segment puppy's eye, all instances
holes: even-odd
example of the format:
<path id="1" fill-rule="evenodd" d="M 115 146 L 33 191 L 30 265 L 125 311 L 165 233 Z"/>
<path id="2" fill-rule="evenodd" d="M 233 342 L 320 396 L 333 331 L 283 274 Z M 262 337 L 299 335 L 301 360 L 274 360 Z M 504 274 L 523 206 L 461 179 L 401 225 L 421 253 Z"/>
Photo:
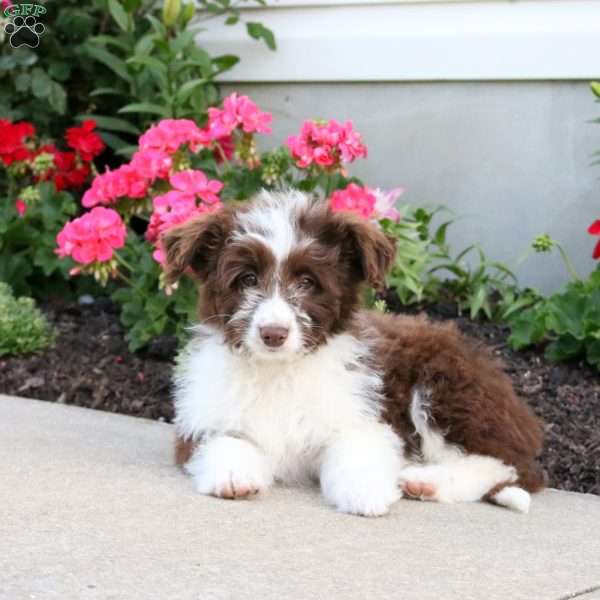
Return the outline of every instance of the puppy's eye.
<path id="1" fill-rule="evenodd" d="M 302 276 L 301 276 L 298 283 L 300 288 L 305 290 L 309 290 L 314 288 L 316 286 L 316 282 L 314 278 L 308 275 L 304 275 Z"/>
<path id="2" fill-rule="evenodd" d="M 255 287 L 258 283 L 257 276 L 253 273 L 246 273 L 240 277 L 239 281 L 242 286 L 246 288 Z"/>

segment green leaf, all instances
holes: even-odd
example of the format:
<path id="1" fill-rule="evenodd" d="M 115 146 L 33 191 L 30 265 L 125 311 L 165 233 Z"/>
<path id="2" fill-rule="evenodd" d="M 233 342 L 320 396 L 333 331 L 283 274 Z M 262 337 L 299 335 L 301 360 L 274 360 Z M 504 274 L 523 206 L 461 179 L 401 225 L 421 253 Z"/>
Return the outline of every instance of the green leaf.
<path id="1" fill-rule="evenodd" d="M 262 24 L 257 22 L 248 22 L 246 26 L 248 34 L 253 38 L 259 40 L 263 40 L 267 46 L 271 50 L 276 50 L 276 45 L 275 38 L 273 32 Z"/>
<path id="2" fill-rule="evenodd" d="M 46 98 L 50 95 L 52 88 L 52 81 L 45 71 L 37 67 L 33 69 L 32 76 L 32 84 L 31 86 L 33 95 L 37 98 Z"/>
<path id="3" fill-rule="evenodd" d="M 131 27 L 130 18 L 119 1 L 117 0 L 108 0 L 108 7 L 111 14 L 113 18 L 120 28 L 125 32 L 129 31 Z"/>
<path id="4" fill-rule="evenodd" d="M 511 333 L 508 339 L 509 345 L 514 349 L 519 350 L 536 343 L 540 342 L 544 337 L 545 331 L 543 314 L 530 309 L 521 313 L 510 321 Z"/>
<path id="5" fill-rule="evenodd" d="M 18 75 L 15 80 L 15 89 L 19 92 L 25 92 L 29 89 L 31 82 L 31 78 L 29 74 L 25 72 Z"/>
<path id="6" fill-rule="evenodd" d="M 471 300 L 469 305 L 470 311 L 470 318 L 475 319 L 482 308 L 487 298 L 487 291 L 485 287 L 481 285 L 477 290 Z"/>
<path id="7" fill-rule="evenodd" d="M 139 39 L 135 46 L 134 53 L 136 55 L 146 55 L 150 53 L 154 45 L 156 34 L 154 33 L 150 33 L 145 35 Z"/>
<path id="8" fill-rule="evenodd" d="M 154 30 L 162 37 L 166 36 L 167 31 L 164 25 L 155 17 L 151 15 L 146 15 L 146 19 L 150 22 Z"/>
<path id="9" fill-rule="evenodd" d="M 50 92 L 48 100 L 50 105 L 58 114 L 63 115 L 65 114 L 67 106 L 67 95 L 65 90 L 62 85 L 56 82 L 52 82 L 51 85 Z"/>
<path id="10" fill-rule="evenodd" d="M 88 44 L 85 48 L 88 55 L 106 66 L 123 79 L 131 83 L 132 79 L 127 69 L 126 63 L 110 52 L 101 47 Z"/>
<path id="11" fill-rule="evenodd" d="M 142 102 L 140 103 L 132 103 L 125 106 L 121 108 L 118 112 L 123 114 L 132 113 L 139 113 L 156 114 L 160 116 L 165 117 L 169 116 L 169 111 L 168 107 L 163 106 L 156 104 Z"/>
<path id="12" fill-rule="evenodd" d="M 546 348 L 545 355 L 549 360 L 556 361 L 560 361 L 575 358 L 583 354 L 585 347 L 584 342 L 570 335 L 564 335 L 554 341 Z"/>
<path id="13" fill-rule="evenodd" d="M 120 36 L 110 35 L 98 35 L 90 38 L 89 42 L 99 45 L 103 47 L 109 47 L 111 46 L 119 49 L 128 54 L 129 54 L 131 50 L 130 45 L 127 41 Z"/>
<path id="14" fill-rule="evenodd" d="M 100 131 L 100 135 L 104 142 L 111 148 L 116 151 L 118 151 L 122 149 L 130 146 L 130 143 L 124 140 L 115 134 L 104 131 Z"/>
<path id="15" fill-rule="evenodd" d="M 230 69 L 238 63 L 240 59 L 234 55 L 221 55 L 212 59 L 212 63 L 217 67 L 217 74 L 219 74 Z"/>
<path id="16" fill-rule="evenodd" d="M 102 87 L 94 90 L 90 92 L 90 96 L 93 97 L 105 95 L 126 95 L 123 91 L 113 87 Z"/>
<path id="17" fill-rule="evenodd" d="M 132 64 L 138 66 L 144 66 L 148 68 L 150 72 L 156 80 L 163 88 L 167 88 L 168 84 L 167 77 L 167 68 L 165 64 L 156 58 L 148 55 L 137 55 L 127 60 L 127 64 Z"/>
<path id="18" fill-rule="evenodd" d="M 177 55 L 193 42 L 196 34 L 192 31 L 187 30 L 180 33 L 175 39 L 170 42 L 171 50 L 175 56 Z"/>
<path id="19" fill-rule="evenodd" d="M 207 79 L 193 79 L 183 84 L 179 89 L 176 94 L 175 99 L 177 103 L 184 103 L 189 97 L 197 87 L 207 84 Z"/>
<path id="20" fill-rule="evenodd" d="M 239 15 L 235 14 L 230 16 L 225 20 L 225 24 L 228 25 L 236 25 L 239 21 Z"/>
<path id="21" fill-rule="evenodd" d="M 93 115 L 81 115 L 76 118 L 76 120 L 81 121 L 88 119 L 92 119 L 96 121 L 97 125 L 101 128 L 111 131 L 116 131 L 126 133 L 130 133 L 135 135 L 139 135 L 139 130 L 131 123 L 123 119 L 91 114 Z"/>
<path id="22" fill-rule="evenodd" d="M 55 60 L 50 62 L 48 69 L 48 74 L 55 80 L 63 82 L 69 79 L 72 70 L 70 64 L 64 61 Z"/>
<path id="23" fill-rule="evenodd" d="M 548 328 L 560 335 L 569 335 L 578 339 L 583 339 L 584 335 L 583 328 L 583 317 L 586 306 L 586 300 L 585 296 L 574 292 L 568 293 L 555 295 L 548 299 L 547 306 L 547 317 L 546 321 Z"/>
<path id="24" fill-rule="evenodd" d="M 587 343 L 586 346 L 586 361 L 600 371 L 600 340 L 594 340 Z"/>

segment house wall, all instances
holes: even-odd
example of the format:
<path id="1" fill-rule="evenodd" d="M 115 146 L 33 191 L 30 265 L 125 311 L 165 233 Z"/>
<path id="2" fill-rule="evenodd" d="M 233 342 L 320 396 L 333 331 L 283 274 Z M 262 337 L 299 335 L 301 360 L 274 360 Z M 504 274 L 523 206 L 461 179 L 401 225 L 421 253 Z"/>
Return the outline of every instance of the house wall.
<path id="1" fill-rule="evenodd" d="M 354 164 L 351 170 L 372 186 L 407 188 L 403 200 L 415 204 L 448 206 L 458 216 L 450 237 L 456 251 L 478 240 L 490 257 L 514 265 L 536 234 L 546 232 L 563 242 L 581 273 L 590 272 L 593 240 L 584 231 L 592 220 L 600 217 L 600 167 L 591 167 L 592 153 L 600 148 L 600 126 L 588 122 L 600 115 L 600 105 L 595 104 L 586 81 L 600 74 L 600 64 L 593 64 L 595 40 L 600 39 L 600 2 L 586 0 L 507 2 L 377 2 L 326 0 L 280 0 L 281 8 L 244 13 L 248 20 L 262 21 L 274 29 L 280 46 L 273 54 L 245 37 L 243 30 L 212 25 L 198 39 L 211 52 L 240 54 L 243 62 L 225 77 L 224 91 L 239 90 L 252 96 L 262 108 L 274 113 L 274 135 L 270 141 L 280 143 L 308 117 L 351 119 L 369 146 L 369 159 Z M 561 261 L 535 254 L 517 268 L 522 283 L 551 291 L 568 279 Z"/>

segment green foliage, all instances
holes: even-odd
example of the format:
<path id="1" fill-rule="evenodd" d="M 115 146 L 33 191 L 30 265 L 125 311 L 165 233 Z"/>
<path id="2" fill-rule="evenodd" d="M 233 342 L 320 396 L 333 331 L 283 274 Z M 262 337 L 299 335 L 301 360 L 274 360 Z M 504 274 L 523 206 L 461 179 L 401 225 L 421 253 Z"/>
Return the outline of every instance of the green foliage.
<path id="1" fill-rule="evenodd" d="M 186 333 L 185 327 L 194 320 L 197 300 L 195 285 L 185 278 L 174 288 L 165 293 L 160 266 L 154 261 L 143 241 L 136 237 L 131 237 L 122 253 L 122 260 L 131 265 L 135 265 L 134 276 L 110 295 L 121 307 L 121 320 L 127 330 L 126 338 L 132 351 L 139 350 L 155 337 L 165 334 L 176 334 L 180 340 L 185 339 Z"/>
<path id="2" fill-rule="evenodd" d="M 534 307 L 524 311 L 511 320 L 511 333 L 509 342 L 514 349 L 521 349 L 534 344 L 547 343 L 545 354 L 549 359 L 557 361 L 572 359 L 584 359 L 593 366 L 600 370 L 600 266 L 585 281 L 575 280 L 571 282 L 561 291 L 541 301 Z"/>
<path id="3" fill-rule="evenodd" d="M 52 343 L 54 336 L 52 329 L 45 317 L 35 305 L 33 299 L 24 297 L 15 298 L 12 293 L 11 288 L 5 283 L 0 282 L 0 356 L 31 353 L 45 349 Z"/>
<path id="4" fill-rule="evenodd" d="M 42 18 L 46 29 L 36 50 L 23 47 L 14 50 L 8 43 L 0 45 L 0 115 L 13 121 L 26 120 L 34 123 L 39 130 L 55 138 L 72 121 L 73 115 L 95 115 L 105 142 L 115 149 L 124 151 L 138 133 L 162 115 L 183 117 L 202 113 L 208 105 L 216 102 L 218 94 L 213 79 L 236 64 L 239 59 L 230 55 L 211 57 L 195 43 L 195 37 L 200 31 L 189 24 L 200 24 L 207 18 L 222 17 L 231 25 L 240 22 L 240 3 L 227 0 L 189 2 L 181 5 L 180 0 L 164 0 L 163 5 L 132 0 L 48 0 L 44 5 L 48 12 Z M 248 34 L 275 49 L 274 34 L 261 23 L 247 23 Z M 264 0 L 253 0 L 263 6 Z"/>
<path id="5" fill-rule="evenodd" d="M 466 313 L 472 320 L 484 316 L 489 319 L 506 320 L 517 311 L 529 306 L 537 300 L 537 293 L 533 290 L 519 290 L 515 276 L 506 265 L 488 258 L 479 245 L 475 244 L 469 246 L 453 257 L 447 239 L 447 232 L 454 220 L 445 220 L 433 227 L 435 217 L 448 212 L 442 207 L 431 210 L 422 207 L 414 208 L 406 206 L 401 211 L 403 217 L 398 223 L 384 222 L 386 232 L 396 238 L 398 247 L 395 261 L 389 281 L 390 286 L 395 290 L 401 303 L 405 305 L 446 301 L 456 302 L 460 313 Z"/>
<path id="6" fill-rule="evenodd" d="M 12 197 L 0 197 L 0 280 L 10 283 L 17 295 L 29 295 L 34 294 L 38 297 L 52 288 L 55 294 L 67 287 L 67 283 L 69 266 L 63 261 L 59 260 L 54 251 L 56 247 L 56 236 L 68 218 L 76 213 L 76 203 L 69 192 L 57 192 L 52 182 L 38 184 L 39 198 L 29 202 L 25 214 L 19 217 Z"/>
<path id="7" fill-rule="evenodd" d="M 197 44 L 196 37 L 201 30 L 199 26 L 204 11 L 211 16 L 227 16 L 230 23 L 239 21 L 239 9 L 228 0 L 216 2 L 200 2 L 196 14 L 199 18 L 190 24 L 190 19 L 194 12 L 192 4 L 181 5 L 180 0 L 164 0 L 161 13 L 115 0 L 108 0 L 108 9 L 116 29 L 110 36 L 104 33 L 90 37 L 81 47 L 81 53 L 100 65 L 110 76 L 98 82 L 91 94 L 99 106 L 91 114 L 81 116 L 94 118 L 104 133 L 105 142 L 119 153 L 127 156 L 132 152 L 131 144 L 137 135 L 160 118 L 195 118 L 218 100 L 218 92 L 214 81 L 217 76 L 233 67 L 240 60 L 234 55 L 212 57 Z M 248 33 L 254 38 L 263 39 L 268 46 L 275 49 L 273 33 L 259 23 L 248 23 Z"/>
<path id="8" fill-rule="evenodd" d="M 93 80 L 102 75 L 94 71 L 94 63 L 88 60 L 80 51 L 81 43 L 105 26 L 104 9 L 105 3 L 94 0 L 79 1 L 75 0 L 48 0 L 44 5 L 48 12 L 42 18 L 46 29 L 36 50 L 23 47 L 14 50 L 8 43 L 0 45 L 0 114 L 14 121 L 25 120 L 33 122 L 37 128 L 55 138 L 72 120 L 72 114 L 88 111 L 90 104 L 89 94 Z"/>

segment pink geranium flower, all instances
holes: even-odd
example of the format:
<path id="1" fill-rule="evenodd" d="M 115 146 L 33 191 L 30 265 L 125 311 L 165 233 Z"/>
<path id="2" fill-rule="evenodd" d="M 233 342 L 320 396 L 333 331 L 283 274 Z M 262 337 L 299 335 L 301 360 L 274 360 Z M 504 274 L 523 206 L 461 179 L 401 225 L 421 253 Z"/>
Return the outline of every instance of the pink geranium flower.
<path id="1" fill-rule="evenodd" d="M 55 251 L 58 256 L 62 258 L 69 256 L 79 263 L 85 265 L 95 262 L 105 262 L 111 260 L 115 250 L 123 247 L 125 243 L 126 229 L 122 219 L 116 211 L 102 207 L 96 207 L 89 212 L 67 223 L 59 233 L 57 237 L 58 247 Z"/>
<path id="2" fill-rule="evenodd" d="M 345 189 L 334 191 L 330 199 L 330 207 L 333 212 L 343 211 L 347 211 L 355 213 L 365 219 L 369 219 L 373 217 L 375 213 L 376 199 L 375 193 L 368 188 L 360 186 L 354 183 L 350 183 Z"/>
<path id="3" fill-rule="evenodd" d="M 205 202 L 209 204 L 213 204 L 219 201 L 218 194 L 223 187 L 223 183 L 217 180 L 209 180 L 202 171 L 189 169 L 172 174 L 169 180 L 174 189 L 200 198 Z"/>
<path id="4" fill-rule="evenodd" d="M 307 168 L 314 164 L 321 167 L 338 169 L 344 163 L 349 163 L 358 158 L 367 156 L 367 149 L 362 142 L 360 134 L 356 133 L 350 121 L 341 124 L 334 120 L 324 122 L 309 120 L 304 122 L 299 135 L 288 137 L 287 144 L 298 168 Z"/>
<path id="5" fill-rule="evenodd" d="M 222 206 L 220 201 L 209 204 L 204 202 L 198 203 L 194 194 L 176 190 L 172 190 L 162 195 L 155 197 L 153 201 L 153 212 L 146 233 L 146 239 L 155 245 L 153 257 L 159 264 L 164 264 L 165 257 L 161 242 L 161 236 L 171 228 L 181 224 L 194 217 L 207 212 L 213 212 L 219 210 Z"/>
<path id="6" fill-rule="evenodd" d="M 89 208 L 100 204 L 107 205 L 114 204 L 117 200 L 124 197 L 133 198 L 142 198 L 146 196 L 149 188 L 149 181 L 140 174 L 136 168 L 128 164 L 126 164 L 113 171 L 108 170 L 103 174 L 96 176 L 92 183 L 91 188 L 86 191 L 82 199 L 82 206 Z"/>
<path id="7" fill-rule="evenodd" d="M 211 139 L 207 132 L 199 128 L 194 121 L 187 119 L 164 119 L 152 127 L 139 138 L 139 147 L 141 151 L 152 150 L 159 150 L 168 154 L 172 154 L 178 150 L 182 145 L 187 144 L 192 152 L 196 152 L 200 146 L 201 147 L 210 145 Z"/>
<path id="8" fill-rule="evenodd" d="M 272 120 L 272 114 L 260 111 L 257 105 L 247 96 L 243 95 L 239 96 L 234 92 L 224 100 L 222 109 L 212 107 L 208 109 L 209 120 L 208 125 L 208 132 L 213 139 L 218 139 L 231 134 L 236 128 L 240 128 L 246 133 L 271 133 L 270 124 Z"/>
<path id="9" fill-rule="evenodd" d="M 388 219 L 394 222 L 399 222 L 401 218 L 400 213 L 396 207 L 398 197 L 404 193 L 404 188 L 396 188 L 386 191 L 377 188 L 374 192 L 376 199 L 374 210 L 377 219 Z"/>
<path id="10" fill-rule="evenodd" d="M 139 151 L 134 154 L 130 163 L 131 167 L 143 178 L 152 182 L 158 179 L 166 178 L 171 170 L 173 163 L 171 156 L 165 151 L 157 149 L 148 149 Z"/>

